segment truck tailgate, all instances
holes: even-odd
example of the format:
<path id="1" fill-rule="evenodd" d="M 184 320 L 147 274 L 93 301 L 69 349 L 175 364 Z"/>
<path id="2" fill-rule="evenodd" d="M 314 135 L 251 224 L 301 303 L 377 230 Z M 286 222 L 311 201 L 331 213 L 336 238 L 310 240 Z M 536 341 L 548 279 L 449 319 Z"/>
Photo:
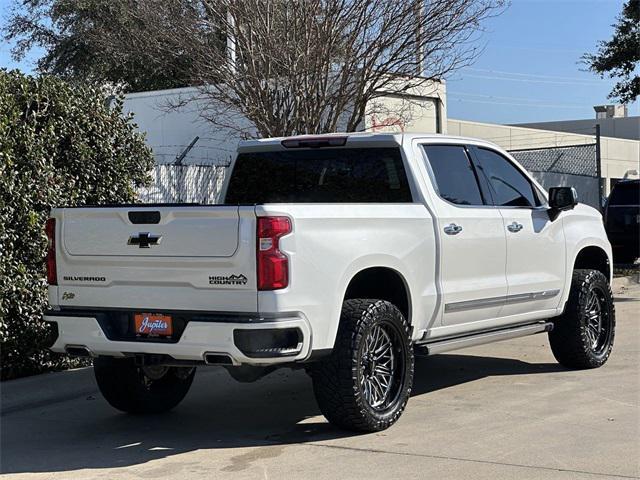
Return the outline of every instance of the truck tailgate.
<path id="1" fill-rule="evenodd" d="M 237 207 L 207 208 L 186 208 L 137 210 L 133 209 L 90 208 L 65 209 L 62 235 L 66 252 L 72 256 L 109 256 L 132 257 L 141 256 L 164 257 L 231 257 L 237 249 L 239 216 Z M 152 217 L 155 212 L 160 212 L 158 224 L 132 223 L 130 217 L 137 222 L 146 220 L 140 213 Z M 140 244 L 140 233 L 152 233 L 153 244 L 146 246 Z"/>
<path id="2" fill-rule="evenodd" d="M 62 306 L 151 309 L 156 310 L 201 310 L 221 312 L 255 312 L 257 308 L 255 253 L 255 207 L 221 206 L 102 207 L 57 209 L 52 212 L 58 223 L 57 238 L 58 304 Z"/>

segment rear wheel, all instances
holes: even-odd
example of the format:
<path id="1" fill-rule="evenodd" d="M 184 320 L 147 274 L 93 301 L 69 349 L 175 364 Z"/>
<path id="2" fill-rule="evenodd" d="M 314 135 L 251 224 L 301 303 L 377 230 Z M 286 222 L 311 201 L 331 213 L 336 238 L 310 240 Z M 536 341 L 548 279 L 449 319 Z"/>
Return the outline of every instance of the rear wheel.
<path id="1" fill-rule="evenodd" d="M 94 371 L 98 386 L 101 392 L 110 405 L 119 410 L 129 413 L 140 414 L 165 412 L 175 407 L 186 395 L 193 381 L 195 373 L 195 368 L 156 366 L 136 366 L 132 358 L 99 357 L 94 360 Z"/>
<path id="2" fill-rule="evenodd" d="M 333 352 L 328 358 L 313 365 L 312 374 L 314 391 L 321 411 L 330 422 L 342 428 L 359 431 L 379 431 L 387 428 L 397 421 L 405 407 L 410 394 L 413 378 L 414 360 L 410 337 L 410 328 L 407 321 L 397 307 L 387 301 L 368 299 L 352 299 L 344 302 L 339 328 Z"/>
<path id="3" fill-rule="evenodd" d="M 612 293 L 607 278 L 600 272 L 596 270 L 578 269 L 573 274 L 571 289 L 564 314 L 554 320 L 554 329 L 548 334 L 552 351 L 557 361 L 564 366 L 577 369 L 596 368 L 604 364 L 612 351 L 615 333 L 615 312 Z"/>

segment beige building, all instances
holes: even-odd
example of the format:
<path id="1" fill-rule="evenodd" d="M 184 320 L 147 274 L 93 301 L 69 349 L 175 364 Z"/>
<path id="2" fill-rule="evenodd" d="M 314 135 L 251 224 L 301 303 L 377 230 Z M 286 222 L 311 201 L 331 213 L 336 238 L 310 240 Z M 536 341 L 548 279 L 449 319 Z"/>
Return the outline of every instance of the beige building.
<path id="1" fill-rule="evenodd" d="M 394 92 L 378 98 L 368 103 L 363 127 L 364 131 L 379 132 L 404 131 L 435 133 L 446 133 L 447 125 L 446 94 L 446 83 L 429 81 L 419 87 L 405 88 L 396 88 Z"/>
<path id="2" fill-rule="evenodd" d="M 625 105 L 600 105 L 594 107 L 595 115 L 594 119 L 585 119 L 514 124 L 514 126 L 562 132 L 587 134 L 595 132 L 595 126 L 598 125 L 602 136 L 632 140 L 640 140 L 640 116 L 628 116 L 628 111 Z"/>
<path id="3" fill-rule="evenodd" d="M 495 124 L 449 119 L 447 126 L 447 133 L 453 135 L 477 137 L 493 142 L 508 150 L 515 150 L 554 147 L 558 146 L 581 145 L 593 144 L 595 140 L 594 135 L 587 135 Z M 625 177 L 632 178 L 637 178 L 640 168 L 640 141 L 602 136 L 601 141 L 601 172 L 605 188 L 604 194 L 608 195 L 611 187 L 616 181 Z"/>

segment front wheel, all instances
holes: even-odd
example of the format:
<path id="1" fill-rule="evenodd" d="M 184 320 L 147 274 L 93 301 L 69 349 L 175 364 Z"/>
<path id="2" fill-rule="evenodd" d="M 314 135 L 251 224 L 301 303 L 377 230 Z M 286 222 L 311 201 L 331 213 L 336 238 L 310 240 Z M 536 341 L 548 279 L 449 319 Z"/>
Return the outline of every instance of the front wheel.
<path id="1" fill-rule="evenodd" d="M 329 421 L 335 425 L 350 430 L 370 432 L 384 430 L 397 421 L 407 404 L 413 381 L 414 360 L 409 324 L 397 307 L 387 301 L 370 299 L 351 299 L 344 302 L 337 336 L 333 352 L 328 358 L 313 365 L 312 370 L 313 387 L 320 410 Z"/>
<path id="2" fill-rule="evenodd" d="M 99 357 L 94 360 L 94 372 L 99 389 L 109 404 L 117 409 L 128 413 L 141 414 L 151 414 L 165 412 L 175 407 L 186 395 L 193 381 L 195 373 L 195 368 L 157 366 L 136 366 L 133 358 L 123 358 Z"/>
<path id="3" fill-rule="evenodd" d="M 554 328 L 549 334 L 550 346 L 557 361 L 565 367 L 577 369 L 596 368 L 602 366 L 608 359 L 612 350 L 615 333 L 615 311 L 612 293 L 607 279 L 604 274 L 596 270 L 576 269 L 573 274 L 570 294 L 563 315 L 554 320 Z"/>

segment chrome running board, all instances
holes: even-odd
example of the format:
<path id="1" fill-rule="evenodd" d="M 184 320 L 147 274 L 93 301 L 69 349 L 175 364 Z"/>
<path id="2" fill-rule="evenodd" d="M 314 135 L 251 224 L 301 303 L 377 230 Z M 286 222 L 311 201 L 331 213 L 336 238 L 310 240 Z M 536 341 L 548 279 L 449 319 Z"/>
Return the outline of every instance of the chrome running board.
<path id="1" fill-rule="evenodd" d="M 538 323 L 478 332 L 455 337 L 450 337 L 443 339 L 422 340 L 416 343 L 416 347 L 421 354 L 431 355 L 449 351 L 515 338 L 551 331 L 553 328 L 553 322 L 538 322 Z"/>

